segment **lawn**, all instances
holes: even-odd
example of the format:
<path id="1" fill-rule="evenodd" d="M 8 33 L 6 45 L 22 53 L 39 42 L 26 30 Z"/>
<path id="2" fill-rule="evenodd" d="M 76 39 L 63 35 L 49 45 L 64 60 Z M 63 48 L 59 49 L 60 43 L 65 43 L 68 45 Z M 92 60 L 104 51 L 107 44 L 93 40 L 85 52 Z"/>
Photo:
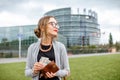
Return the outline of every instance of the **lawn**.
<path id="1" fill-rule="evenodd" d="M 120 80 L 120 54 L 114 54 L 110 55 L 98 56 L 86 57 L 82 57 L 78 58 L 70 59 L 71 73 L 71 77 L 70 75 L 69 80 Z"/>
<path id="2" fill-rule="evenodd" d="M 67 76 L 67 80 L 120 80 L 120 54 L 111 54 L 111 55 L 95 56 L 84 57 L 74 58 L 70 58 L 70 62 L 71 74 L 68 78 Z M 0 80 L 8 80 L 6 79 L 13 80 L 32 80 L 29 78 L 24 76 L 24 74 L 25 62 L 17 62 L 19 63 L 14 63 L 0 64 Z"/>

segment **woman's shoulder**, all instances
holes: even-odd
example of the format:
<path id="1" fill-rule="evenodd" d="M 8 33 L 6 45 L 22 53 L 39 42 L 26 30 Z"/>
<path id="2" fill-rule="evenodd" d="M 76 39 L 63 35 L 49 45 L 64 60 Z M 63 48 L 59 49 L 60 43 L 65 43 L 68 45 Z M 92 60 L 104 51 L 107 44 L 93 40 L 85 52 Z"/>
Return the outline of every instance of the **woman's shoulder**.
<path id="1" fill-rule="evenodd" d="M 65 47 L 65 46 L 62 42 L 58 41 L 55 41 L 55 44 L 60 47 Z"/>
<path id="2" fill-rule="evenodd" d="M 35 42 L 29 45 L 31 46 L 28 47 L 32 47 L 32 48 L 40 45 L 38 44 L 40 43 L 38 40 L 37 42 Z"/>

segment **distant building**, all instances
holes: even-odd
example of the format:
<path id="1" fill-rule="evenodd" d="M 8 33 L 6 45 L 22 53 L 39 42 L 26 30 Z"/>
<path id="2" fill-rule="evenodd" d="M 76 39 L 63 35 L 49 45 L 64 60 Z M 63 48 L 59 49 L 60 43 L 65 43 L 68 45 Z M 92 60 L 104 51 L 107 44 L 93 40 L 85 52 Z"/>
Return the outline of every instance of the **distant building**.
<path id="1" fill-rule="evenodd" d="M 22 40 L 27 39 L 31 36 L 34 36 L 35 38 L 34 32 L 33 32 L 35 27 L 37 26 L 35 25 L 22 25 L 20 26 L 14 26 L 4 27 L 0 27 L 0 43 L 2 43 L 4 38 L 6 38 L 8 42 L 15 40 L 18 40 L 18 38 L 21 38 Z"/>
<path id="2" fill-rule="evenodd" d="M 4 27 L 0 27 L 0 43 L 2 43 L 6 41 L 7 42 L 11 42 L 17 40 L 19 40 L 20 37 L 21 39 L 22 40 L 26 42 L 24 42 L 23 46 L 24 45 L 29 45 L 33 42 L 37 41 L 37 38 L 34 33 L 34 29 L 38 26 L 36 25 L 23 25 L 21 26 L 16 26 Z M 63 35 L 58 34 L 58 39 L 57 40 L 65 44 L 66 46 L 67 44 L 67 42 L 66 37 L 62 36 Z M 25 41 L 26 40 L 29 39 L 29 40 L 30 41 Z M 11 45 L 15 45 L 15 44 L 9 44 Z M 19 44 L 16 44 L 16 46 L 17 45 Z"/>
<path id="3" fill-rule="evenodd" d="M 69 47 L 70 46 L 80 45 L 81 46 L 91 45 L 95 45 L 99 44 L 100 34 L 99 36 L 100 30 L 97 18 L 97 13 L 93 11 L 84 9 L 83 12 L 84 13 L 80 13 L 79 9 L 75 9 L 77 10 L 77 14 L 72 14 L 72 9 L 70 8 L 61 8 L 59 9 L 53 10 L 46 13 L 43 15 L 50 15 L 55 16 L 56 20 L 57 18 L 58 23 L 61 28 L 59 30 L 58 40 L 65 44 L 65 45 Z M 35 29 L 37 25 L 23 25 L 21 26 L 16 26 L 4 27 L 0 27 L 0 43 L 16 41 L 18 41 L 20 37 L 23 42 L 22 41 L 22 45 L 25 46 L 29 45 L 37 40 L 37 39 L 34 33 L 34 29 Z M 9 44 L 10 46 L 14 45 L 18 46 L 18 43 L 11 43 Z M 0 48 L 2 49 L 1 46 Z M 27 41 L 28 40 L 30 41 Z"/>
<path id="4" fill-rule="evenodd" d="M 91 10 L 88 10 L 88 12 L 85 8 L 81 14 L 79 11 L 79 7 L 77 10 L 77 14 L 72 14 L 72 12 L 75 12 L 70 8 L 59 8 L 61 9 L 57 9 L 46 12 L 44 15 L 48 15 L 55 16 L 56 20 L 57 18 L 58 23 L 61 28 L 59 29 L 59 33 L 67 38 L 67 44 L 68 48 L 70 46 L 80 45 L 82 46 L 91 45 L 95 45 L 99 44 L 100 34 L 100 30 L 97 17 L 97 13 Z"/>
<path id="5" fill-rule="evenodd" d="M 77 13 L 75 14 L 73 14 L 74 10 L 73 10 L 70 8 L 62 8 L 58 9 L 49 11 L 43 15 L 50 15 L 55 16 L 56 20 L 57 18 L 58 23 L 61 28 L 59 29 L 58 40 L 59 41 L 66 45 L 67 47 L 79 45 L 80 46 L 92 45 L 96 45 L 99 44 L 100 34 L 100 30 L 97 17 L 97 13 L 91 10 L 89 10 L 83 9 L 83 10 L 82 14 L 79 9 L 80 8 L 76 9 Z M 28 46 L 32 43 L 37 41 L 38 40 L 34 33 L 34 29 L 35 29 L 37 25 L 36 24 L 34 25 L 26 25 L 18 26 L 0 27 L 0 53 L 13 53 L 18 54 L 19 44 L 19 40 L 21 40 L 21 44 L 22 54 L 24 56 L 26 56 Z"/>
<path id="6" fill-rule="evenodd" d="M 19 52 L 20 46 L 21 44 L 21 53 L 22 57 L 26 57 L 27 53 L 27 48 L 28 50 L 29 45 L 35 42 L 37 42 L 38 38 L 35 36 L 34 31 L 34 29 L 38 26 L 36 25 L 24 25 L 20 26 L 16 26 L 4 27 L 0 27 L 0 57 L 5 57 L 9 56 L 10 58 L 10 56 L 17 57 Z M 58 34 L 58 36 L 57 40 L 61 42 L 67 46 L 67 41 L 66 37 L 65 37 L 62 35 Z"/>

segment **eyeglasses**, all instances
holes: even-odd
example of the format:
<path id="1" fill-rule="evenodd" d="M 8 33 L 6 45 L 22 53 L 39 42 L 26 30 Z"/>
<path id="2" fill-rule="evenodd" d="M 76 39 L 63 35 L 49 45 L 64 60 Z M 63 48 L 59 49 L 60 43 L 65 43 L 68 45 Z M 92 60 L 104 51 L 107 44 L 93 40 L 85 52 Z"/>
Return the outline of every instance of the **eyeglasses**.
<path id="1" fill-rule="evenodd" d="M 59 27 L 58 23 L 52 22 L 47 23 L 51 25 L 54 27 L 59 29 Z"/>

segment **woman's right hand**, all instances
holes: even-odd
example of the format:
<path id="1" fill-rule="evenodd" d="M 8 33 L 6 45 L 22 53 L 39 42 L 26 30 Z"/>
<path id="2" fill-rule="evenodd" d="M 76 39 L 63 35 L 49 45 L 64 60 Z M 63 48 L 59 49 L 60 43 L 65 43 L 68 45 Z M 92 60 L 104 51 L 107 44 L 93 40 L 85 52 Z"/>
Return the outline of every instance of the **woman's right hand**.
<path id="1" fill-rule="evenodd" d="M 44 68 L 44 65 L 40 62 L 36 62 L 33 67 L 33 73 L 37 74 L 38 72 Z"/>

